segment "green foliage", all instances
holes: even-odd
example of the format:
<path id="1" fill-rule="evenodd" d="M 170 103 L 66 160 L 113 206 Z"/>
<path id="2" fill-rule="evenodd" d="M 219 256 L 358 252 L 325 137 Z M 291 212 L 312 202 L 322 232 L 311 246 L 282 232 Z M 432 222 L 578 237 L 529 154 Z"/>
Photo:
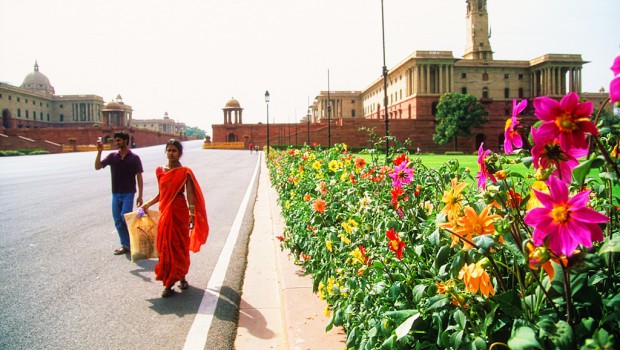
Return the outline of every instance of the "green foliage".
<path id="1" fill-rule="evenodd" d="M 446 93 L 441 97 L 437 106 L 436 119 L 437 123 L 435 133 L 432 140 L 439 145 L 443 145 L 453 139 L 455 143 L 455 152 L 457 148 L 456 140 L 456 136 L 471 136 L 471 129 L 484 125 L 488 120 L 488 114 L 484 107 L 478 101 L 474 95 L 453 93 Z"/>
<path id="2" fill-rule="evenodd" d="M 197 127 L 186 127 L 186 130 L 185 135 L 188 137 L 194 137 L 198 139 L 201 139 L 205 138 L 206 132 L 203 130 Z"/>
<path id="3" fill-rule="evenodd" d="M 617 347 L 617 335 L 620 330 L 620 279 L 612 264 L 620 250 L 617 238 L 598 243 L 586 253 L 575 256 L 575 263 L 565 272 L 571 286 L 570 305 L 566 299 L 562 268 L 554 262 L 556 277 L 551 281 L 542 269 L 530 270 L 527 249 L 520 243 L 531 235 L 522 220 L 535 178 L 523 165 L 523 156 L 494 156 L 493 168 L 507 171 L 506 180 L 489 186 L 485 192 L 478 188 L 469 165 L 476 166 L 476 156 L 442 157 L 440 164 L 426 165 L 438 157 L 408 155 L 404 148 L 390 148 L 388 162 L 376 154 L 384 154 L 382 139 L 377 137 L 375 144 L 380 148 L 364 151 L 365 157 L 354 155 L 342 144 L 328 149 L 304 147 L 271 152 L 268 162 L 272 184 L 276 190 L 286 226 L 281 243 L 314 279 L 314 289 L 330 310 L 330 320 L 326 328 L 341 327 L 347 332 L 346 349 L 481 349 L 509 347 L 515 349 L 601 349 Z M 454 178 L 468 183 L 462 193 L 461 204 L 472 207 L 478 213 L 493 203 L 495 234 L 472 237 L 473 249 L 463 250 L 463 242 L 456 240 L 442 224 L 448 223 L 443 197 L 452 187 Z M 602 181 L 591 174 L 604 164 L 595 159 L 578 170 L 579 181 L 594 188 L 590 205 L 600 212 L 613 208 Z M 470 292 L 460 275 L 464 267 L 484 261 L 496 295 Z M 415 171 L 412 181 L 402 186 L 404 193 L 394 206 L 392 194 L 392 159 L 400 156 L 404 151 L 409 167 Z M 405 244 L 402 259 L 398 259 L 385 233 L 393 228 Z M 508 190 L 518 192 L 523 201 L 516 207 L 506 206 Z M 613 221 L 608 227 L 615 237 L 620 236 L 618 219 L 615 215 Z M 314 210 L 314 202 L 325 201 L 325 211 Z M 567 311 L 570 306 L 573 317 L 567 322 Z"/>

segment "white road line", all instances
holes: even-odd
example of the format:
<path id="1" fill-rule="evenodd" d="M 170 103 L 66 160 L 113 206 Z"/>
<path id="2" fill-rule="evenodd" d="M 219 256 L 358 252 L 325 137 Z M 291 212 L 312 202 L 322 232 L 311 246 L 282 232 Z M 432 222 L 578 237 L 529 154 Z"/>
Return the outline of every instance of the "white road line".
<path id="1" fill-rule="evenodd" d="M 186 350 L 204 350 L 208 337 L 209 332 L 220 293 L 233 250 L 239 234 L 243 217 L 247 207 L 252 189 L 256 179 L 262 155 L 262 152 L 259 157 L 252 177 L 233 223 L 225 244 L 221 252 L 200 304 L 199 308 L 191 328 L 188 333 L 183 349 Z"/>

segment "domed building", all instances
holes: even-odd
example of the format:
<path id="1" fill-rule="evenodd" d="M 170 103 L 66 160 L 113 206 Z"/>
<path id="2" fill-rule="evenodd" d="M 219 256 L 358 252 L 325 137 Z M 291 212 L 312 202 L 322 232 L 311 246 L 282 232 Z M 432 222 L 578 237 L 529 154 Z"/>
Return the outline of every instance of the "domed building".
<path id="1" fill-rule="evenodd" d="M 29 128 L 52 127 L 68 127 L 91 126 L 102 123 L 102 110 L 104 106 L 103 98 L 93 94 L 65 95 L 55 95 L 55 90 L 47 76 L 40 71 L 38 64 L 35 60 L 34 71 L 28 74 L 19 87 L 4 83 L 0 83 L 0 111 L 2 119 L 1 123 L 2 128 Z"/>
<path id="2" fill-rule="evenodd" d="M 34 72 L 27 75 L 22 84 L 21 88 L 33 91 L 42 93 L 50 96 L 55 94 L 54 88 L 50 83 L 49 79 L 43 74 L 39 70 L 38 62 L 35 61 Z"/>

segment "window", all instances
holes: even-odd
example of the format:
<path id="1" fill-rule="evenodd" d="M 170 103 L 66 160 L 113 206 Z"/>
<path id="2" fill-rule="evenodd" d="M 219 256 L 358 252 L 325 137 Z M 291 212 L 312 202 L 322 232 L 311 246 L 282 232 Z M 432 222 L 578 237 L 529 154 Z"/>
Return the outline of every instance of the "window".
<path id="1" fill-rule="evenodd" d="M 524 90 L 523 88 L 519 88 L 518 91 L 518 96 L 519 98 L 523 98 L 524 96 Z"/>
<path id="2" fill-rule="evenodd" d="M 488 99 L 489 97 L 488 88 L 486 87 L 485 86 L 482 90 L 482 98 L 484 99 Z"/>
<path id="3" fill-rule="evenodd" d="M 463 72 L 462 74 L 461 72 L 461 78 L 463 79 L 467 78 L 467 73 Z"/>
<path id="4" fill-rule="evenodd" d="M 12 96 L 10 94 L 8 97 L 8 100 L 12 100 Z"/>
<path id="5" fill-rule="evenodd" d="M 354 108 L 352 111 L 351 109 L 351 115 L 353 118 L 356 117 L 356 112 Z"/>
<path id="6" fill-rule="evenodd" d="M 487 72 L 484 72 L 482 75 L 482 79 L 483 81 L 487 81 L 489 80 L 489 76 Z"/>
<path id="7" fill-rule="evenodd" d="M 43 118 L 43 114 L 44 113 L 40 112 L 40 119 L 42 122 Z"/>
<path id="8" fill-rule="evenodd" d="M 36 106 L 36 100 L 35 102 L 33 99 L 32 104 Z"/>
<path id="9" fill-rule="evenodd" d="M 48 112 L 47 114 L 47 119 L 48 123 L 50 121 L 50 117 Z"/>
<path id="10" fill-rule="evenodd" d="M 509 74 L 504 74 L 504 79 L 509 79 L 510 75 L 509 77 Z"/>
<path id="11" fill-rule="evenodd" d="M 21 109 L 17 109 L 17 116 L 20 117 L 21 117 Z"/>
<path id="12" fill-rule="evenodd" d="M 60 114 L 60 122 L 64 122 L 64 115 L 62 114 Z"/>
<path id="13" fill-rule="evenodd" d="M 505 108 L 504 113 L 507 117 L 508 116 L 510 115 L 510 110 L 509 108 Z"/>
<path id="14" fill-rule="evenodd" d="M 521 80 L 523 79 L 523 74 L 518 74 L 518 79 Z"/>
<path id="15" fill-rule="evenodd" d="M 21 101 L 20 97 L 17 97 L 17 102 L 20 102 Z"/>
<path id="16" fill-rule="evenodd" d="M 461 90 L 461 94 L 467 94 L 467 87 L 462 87 Z"/>
<path id="17" fill-rule="evenodd" d="M 355 104 L 355 100 L 351 100 L 351 103 L 354 104 Z"/>
<path id="18" fill-rule="evenodd" d="M 0 94 L 0 99 L 2 99 L 2 94 Z"/>
<path id="19" fill-rule="evenodd" d="M 28 103 L 28 99 L 25 99 L 25 103 Z"/>
<path id="20" fill-rule="evenodd" d="M 510 94 L 510 90 L 509 88 L 505 88 L 504 91 L 504 98 L 509 98 Z"/>
<path id="21" fill-rule="evenodd" d="M 61 104 L 60 103 L 59 108 L 63 108 L 63 105 Z"/>
<path id="22" fill-rule="evenodd" d="M 433 116 L 435 116 L 437 111 L 437 106 L 439 102 L 438 101 L 434 101 L 436 102 L 433 102 L 431 107 L 432 109 L 433 110 L 431 112 Z"/>
<path id="23" fill-rule="evenodd" d="M 29 117 L 29 112 L 27 109 L 25 112 L 25 118 L 28 119 Z"/>

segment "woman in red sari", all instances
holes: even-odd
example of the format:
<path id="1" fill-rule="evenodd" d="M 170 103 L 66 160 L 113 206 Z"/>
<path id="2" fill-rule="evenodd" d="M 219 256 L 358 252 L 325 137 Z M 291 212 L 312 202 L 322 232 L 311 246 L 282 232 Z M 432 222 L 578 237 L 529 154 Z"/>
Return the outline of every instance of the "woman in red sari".
<path id="1" fill-rule="evenodd" d="M 209 230 L 204 198 L 199 185 L 191 169 L 182 166 L 179 160 L 183 153 L 183 146 L 179 141 L 172 139 L 166 143 L 167 166 L 156 168 L 156 176 L 158 181 L 159 193 L 152 199 L 143 205 L 144 210 L 159 201 L 160 218 L 158 224 L 157 246 L 159 261 L 155 268 L 156 280 L 162 281 L 165 288 L 162 292 L 162 297 L 168 297 L 174 294 L 173 288 L 175 283 L 179 282 L 179 289 L 188 289 L 189 285 L 185 277 L 189 270 L 190 262 L 189 251 L 198 252 L 200 248 L 206 241 Z"/>

